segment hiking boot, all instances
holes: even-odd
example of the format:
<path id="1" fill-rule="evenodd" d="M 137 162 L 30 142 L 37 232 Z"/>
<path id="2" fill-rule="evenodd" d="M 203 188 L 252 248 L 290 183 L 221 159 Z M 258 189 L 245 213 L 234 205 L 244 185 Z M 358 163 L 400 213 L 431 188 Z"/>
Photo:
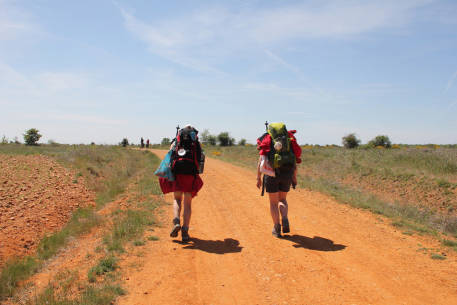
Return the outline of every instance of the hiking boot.
<path id="1" fill-rule="evenodd" d="M 190 235 L 189 237 L 188 230 L 190 228 L 186 227 L 182 227 L 181 233 L 182 235 L 182 241 L 184 242 L 188 242 L 190 239 Z"/>
<path id="2" fill-rule="evenodd" d="M 275 224 L 273 229 L 272 231 L 272 235 L 279 238 L 281 237 L 281 225 L 279 224 Z"/>
<path id="3" fill-rule="evenodd" d="M 285 233 L 289 233 L 290 231 L 289 223 L 288 218 L 282 218 L 282 232 Z"/>
<path id="4" fill-rule="evenodd" d="M 170 234 L 170 237 L 177 237 L 179 232 L 181 229 L 180 222 L 179 218 L 174 218 L 173 221 L 173 226 L 172 230 Z"/>

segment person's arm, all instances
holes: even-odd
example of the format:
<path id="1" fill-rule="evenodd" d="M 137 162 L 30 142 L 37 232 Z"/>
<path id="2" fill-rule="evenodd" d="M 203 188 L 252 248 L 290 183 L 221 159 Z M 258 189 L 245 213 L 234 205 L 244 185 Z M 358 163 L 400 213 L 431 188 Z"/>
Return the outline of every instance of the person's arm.
<path id="1" fill-rule="evenodd" d="M 198 140 L 196 149 L 197 159 L 199 163 L 201 159 L 202 150 L 201 145 L 201 144 Z"/>
<path id="2" fill-rule="evenodd" d="M 295 190 L 295 188 L 297 184 L 297 165 L 295 165 L 295 166 L 292 178 L 292 186 Z"/>
<path id="3" fill-rule="evenodd" d="M 256 185 L 260 190 L 260 188 L 262 184 L 261 180 L 261 176 L 260 167 L 261 157 L 259 157 L 257 168 L 257 181 Z"/>

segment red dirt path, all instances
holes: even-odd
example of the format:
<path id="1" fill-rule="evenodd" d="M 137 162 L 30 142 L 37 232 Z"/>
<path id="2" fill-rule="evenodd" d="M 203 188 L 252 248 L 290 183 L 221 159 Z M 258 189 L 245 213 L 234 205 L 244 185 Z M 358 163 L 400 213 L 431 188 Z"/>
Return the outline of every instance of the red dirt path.
<path id="1" fill-rule="evenodd" d="M 271 234 L 272 223 L 270 218 L 267 197 L 259 197 L 259 191 L 255 186 L 255 173 L 217 160 L 208 158 L 203 177 L 205 185 L 193 203 L 193 213 L 190 233 L 193 240 L 187 245 L 169 237 L 171 206 L 161 215 L 165 225 L 154 232 L 161 240 L 148 243 L 142 249 L 142 257 L 128 255 L 122 264 L 128 294 L 118 300 L 118 305 L 157 304 L 457 304 L 457 257 L 454 252 L 446 250 L 447 259 L 443 261 L 431 260 L 430 253 L 439 251 L 439 243 L 431 238 L 419 236 L 407 236 L 390 225 L 387 219 L 337 203 L 332 199 L 321 194 L 300 189 L 289 194 L 291 233 L 284 239 L 273 238 Z M 165 152 L 155 151 L 162 158 Z M 130 268 L 137 264 L 140 268 Z M 166 197 L 171 203 L 171 196 Z"/>

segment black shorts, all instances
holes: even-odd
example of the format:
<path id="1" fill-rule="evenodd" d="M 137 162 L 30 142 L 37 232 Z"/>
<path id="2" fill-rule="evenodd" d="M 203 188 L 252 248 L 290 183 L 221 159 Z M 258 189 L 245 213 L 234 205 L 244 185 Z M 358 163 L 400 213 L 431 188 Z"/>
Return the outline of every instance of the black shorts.
<path id="1" fill-rule="evenodd" d="M 290 175 L 281 175 L 274 177 L 270 177 L 272 176 L 265 175 L 265 189 L 267 193 L 275 193 L 280 191 L 283 192 L 288 192 L 290 191 L 290 187 L 292 183 L 292 176 Z"/>

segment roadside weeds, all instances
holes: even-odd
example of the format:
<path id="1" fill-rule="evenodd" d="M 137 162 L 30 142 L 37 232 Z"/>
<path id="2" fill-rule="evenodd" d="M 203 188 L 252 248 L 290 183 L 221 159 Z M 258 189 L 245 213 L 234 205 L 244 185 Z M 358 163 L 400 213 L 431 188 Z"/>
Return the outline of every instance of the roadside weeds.
<path id="1" fill-rule="evenodd" d="M 97 208 L 90 207 L 76 210 L 71 219 L 63 229 L 45 237 L 40 241 L 36 254 L 7 262 L 0 272 L 0 300 L 4 300 L 15 295 L 18 285 L 40 270 L 47 260 L 55 256 L 62 247 L 66 246 L 69 240 L 87 233 L 95 227 L 109 226 L 111 222 L 103 220 L 97 213 L 106 203 L 112 201 L 126 190 L 128 184 L 135 183 L 139 184 L 131 195 L 136 200 L 132 207 L 119 213 L 117 217 L 113 231 L 121 234 L 105 238 L 111 238 L 112 242 L 117 244 L 118 249 L 122 249 L 123 245 L 132 238 L 141 235 L 144 230 L 145 226 L 154 224 L 151 212 L 161 204 L 160 199 L 150 197 L 160 189 L 156 180 L 152 175 L 160 159 L 150 152 L 121 149 L 117 147 L 64 146 L 53 149 L 49 147 L 27 148 L 23 151 L 14 151 L 9 153 L 44 153 L 53 156 L 68 166 L 81 170 L 75 179 L 83 177 L 90 188 L 97 191 Z M 63 299 L 55 288 L 65 284 L 58 279 L 41 294 L 30 304 L 100 304 L 89 302 L 89 299 L 95 300 L 99 295 L 102 299 L 109 295 L 118 295 L 123 289 L 118 289 L 116 285 L 95 283 L 84 286 L 83 293 L 78 303 Z M 116 269 L 114 264 L 109 264 L 114 256 L 106 250 L 108 254 L 95 268 L 90 278 L 111 273 Z M 139 209 L 135 206 L 142 205 Z"/>

